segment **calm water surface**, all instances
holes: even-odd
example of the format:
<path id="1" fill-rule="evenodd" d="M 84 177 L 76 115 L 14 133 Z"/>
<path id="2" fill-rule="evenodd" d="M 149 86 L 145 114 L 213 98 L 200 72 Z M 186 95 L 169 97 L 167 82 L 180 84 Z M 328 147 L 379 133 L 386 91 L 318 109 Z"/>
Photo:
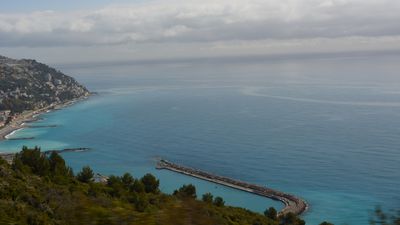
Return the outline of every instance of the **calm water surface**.
<path id="1" fill-rule="evenodd" d="M 34 140 L 0 142 L 0 151 L 16 151 L 23 145 L 40 146 L 44 149 L 58 149 L 70 147 L 91 147 L 92 151 L 81 153 L 64 153 L 68 162 L 77 172 L 83 165 L 89 165 L 99 172 L 105 174 L 121 174 L 127 171 L 138 177 L 149 171 L 161 179 L 162 191 L 171 192 L 184 183 L 195 183 L 199 195 L 209 192 L 222 196 L 228 204 L 247 208 L 261 212 L 268 206 L 283 207 L 280 203 L 174 173 L 154 170 L 155 158 L 162 157 L 178 163 L 246 181 L 264 185 L 301 196 L 309 202 L 312 208 L 303 216 L 308 224 L 319 224 L 323 219 L 338 224 L 367 224 L 371 212 L 377 204 L 389 209 L 400 208 L 400 78 L 398 62 L 400 58 L 394 56 L 385 58 L 367 58 L 244 63 L 187 63 L 85 68 L 66 67 L 61 69 L 76 77 L 98 95 L 67 109 L 46 114 L 37 124 L 60 125 L 55 128 L 24 129 L 15 133 L 14 137 L 35 136 Z"/>

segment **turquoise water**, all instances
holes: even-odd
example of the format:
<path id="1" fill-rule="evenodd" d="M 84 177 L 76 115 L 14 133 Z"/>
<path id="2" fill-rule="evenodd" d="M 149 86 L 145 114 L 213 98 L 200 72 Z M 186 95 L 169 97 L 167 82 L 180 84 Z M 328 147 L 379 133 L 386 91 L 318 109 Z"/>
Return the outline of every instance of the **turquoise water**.
<path id="1" fill-rule="evenodd" d="M 339 224 L 367 224 L 371 212 L 377 204 L 389 209 L 400 207 L 400 80 L 397 63 L 399 58 L 392 57 L 383 59 L 370 58 L 290 61 L 264 63 L 182 64 L 160 64 L 151 66 L 131 65 L 121 65 L 117 67 L 81 68 L 62 68 L 100 94 L 66 109 L 45 114 L 37 124 L 59 125 L 55 128 L 36 128 L 20 130 L 13 137 L 26 137 L 35 136 L 34 140 L 0 142 L 0 151 L 16 151 L 23 145 L 40 146 L 44 149 L 58 149 L 72 147 L 91 147 L 93 151 L 78 153 L 65 153 L 64 156 L 76 171 L 88 164 L 98 172 L 105 174 L 121 174 L 126 171 L 138 177 L 147 172 L 155 173 L 161 180 L 163 192 L 171 192 L 184 183 L 195 183 L 199 195 L 209 192 L 222 196 L 228 204 L 244 207 L 261 212 L 268 206 L 282 207 L 281 203 L 166 171 L 158 171 L 154 169 L 156 157 L 162 157 L 178 163 L 246 181 L 264 185 L 301 196 L 310 203 L 310 210 L 303 216 L 308 224 L 319 224 L 323 219 Z"/>

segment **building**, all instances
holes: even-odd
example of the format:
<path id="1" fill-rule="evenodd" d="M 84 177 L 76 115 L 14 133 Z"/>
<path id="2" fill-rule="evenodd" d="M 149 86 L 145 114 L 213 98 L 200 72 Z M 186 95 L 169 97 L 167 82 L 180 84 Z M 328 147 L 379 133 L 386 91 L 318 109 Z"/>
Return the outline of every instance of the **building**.
<path id="1" fill-rule="evenodd" d="M 0 111 L 0 126 L 4 126 L 7 120 L 10 115 L 11 111 L 9 110 L 3 110 L 5 111 Z"/>

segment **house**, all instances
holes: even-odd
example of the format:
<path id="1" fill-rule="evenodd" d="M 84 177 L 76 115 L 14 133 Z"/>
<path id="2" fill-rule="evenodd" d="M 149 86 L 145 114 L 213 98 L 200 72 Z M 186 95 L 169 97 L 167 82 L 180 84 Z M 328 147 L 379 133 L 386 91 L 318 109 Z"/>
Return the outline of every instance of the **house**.
<path id="1" fill-rule="evenodd" d="M 3 110 L 5 111 L 0 111 L 0 126 L 4 126 L 11 112 L 10 110 Z"/>

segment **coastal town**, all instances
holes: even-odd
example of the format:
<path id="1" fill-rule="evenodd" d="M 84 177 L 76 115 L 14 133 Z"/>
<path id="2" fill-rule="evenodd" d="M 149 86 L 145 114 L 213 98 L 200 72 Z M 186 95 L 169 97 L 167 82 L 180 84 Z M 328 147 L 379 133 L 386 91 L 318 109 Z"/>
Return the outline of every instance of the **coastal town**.
<path id="1" fill-rule="evenodd" d="M 8 121 L 10 120 L 10 115 L 11 111 L 9 110 L 2 110 L 4 111 L 0 111 L 0 128 L 4 126 L 7 122 Z"/>
<path id="2" fill-rule="evenodd" d="M 66 75 L 55 69 L 34 60 L 24 59 L 19 60 L 6 57 L 0 55 L 0 140 L 5 138 L 9 134 L 18 129 L 22 128 L 24 124 L 35 120 L 37 115 L 54 109 L 61 108 L 83 98 L 87 98 L 90 94 L 88 90 L 71 77 Z"/>
<path id="3" fill-rule="evenodd" d="M 71 77 L 68 76 L 55 69 L 34 60 L 30 60 L 26 59 L 18 60 L 0 56 L 0 115 L 4 122 L 8 120 L 3 118 L 5 117 L 28 110 L 35 110 L 46 107 L 52 104 L 57 104 L 80 97 L 89 95 L 88 90 Z"/>

